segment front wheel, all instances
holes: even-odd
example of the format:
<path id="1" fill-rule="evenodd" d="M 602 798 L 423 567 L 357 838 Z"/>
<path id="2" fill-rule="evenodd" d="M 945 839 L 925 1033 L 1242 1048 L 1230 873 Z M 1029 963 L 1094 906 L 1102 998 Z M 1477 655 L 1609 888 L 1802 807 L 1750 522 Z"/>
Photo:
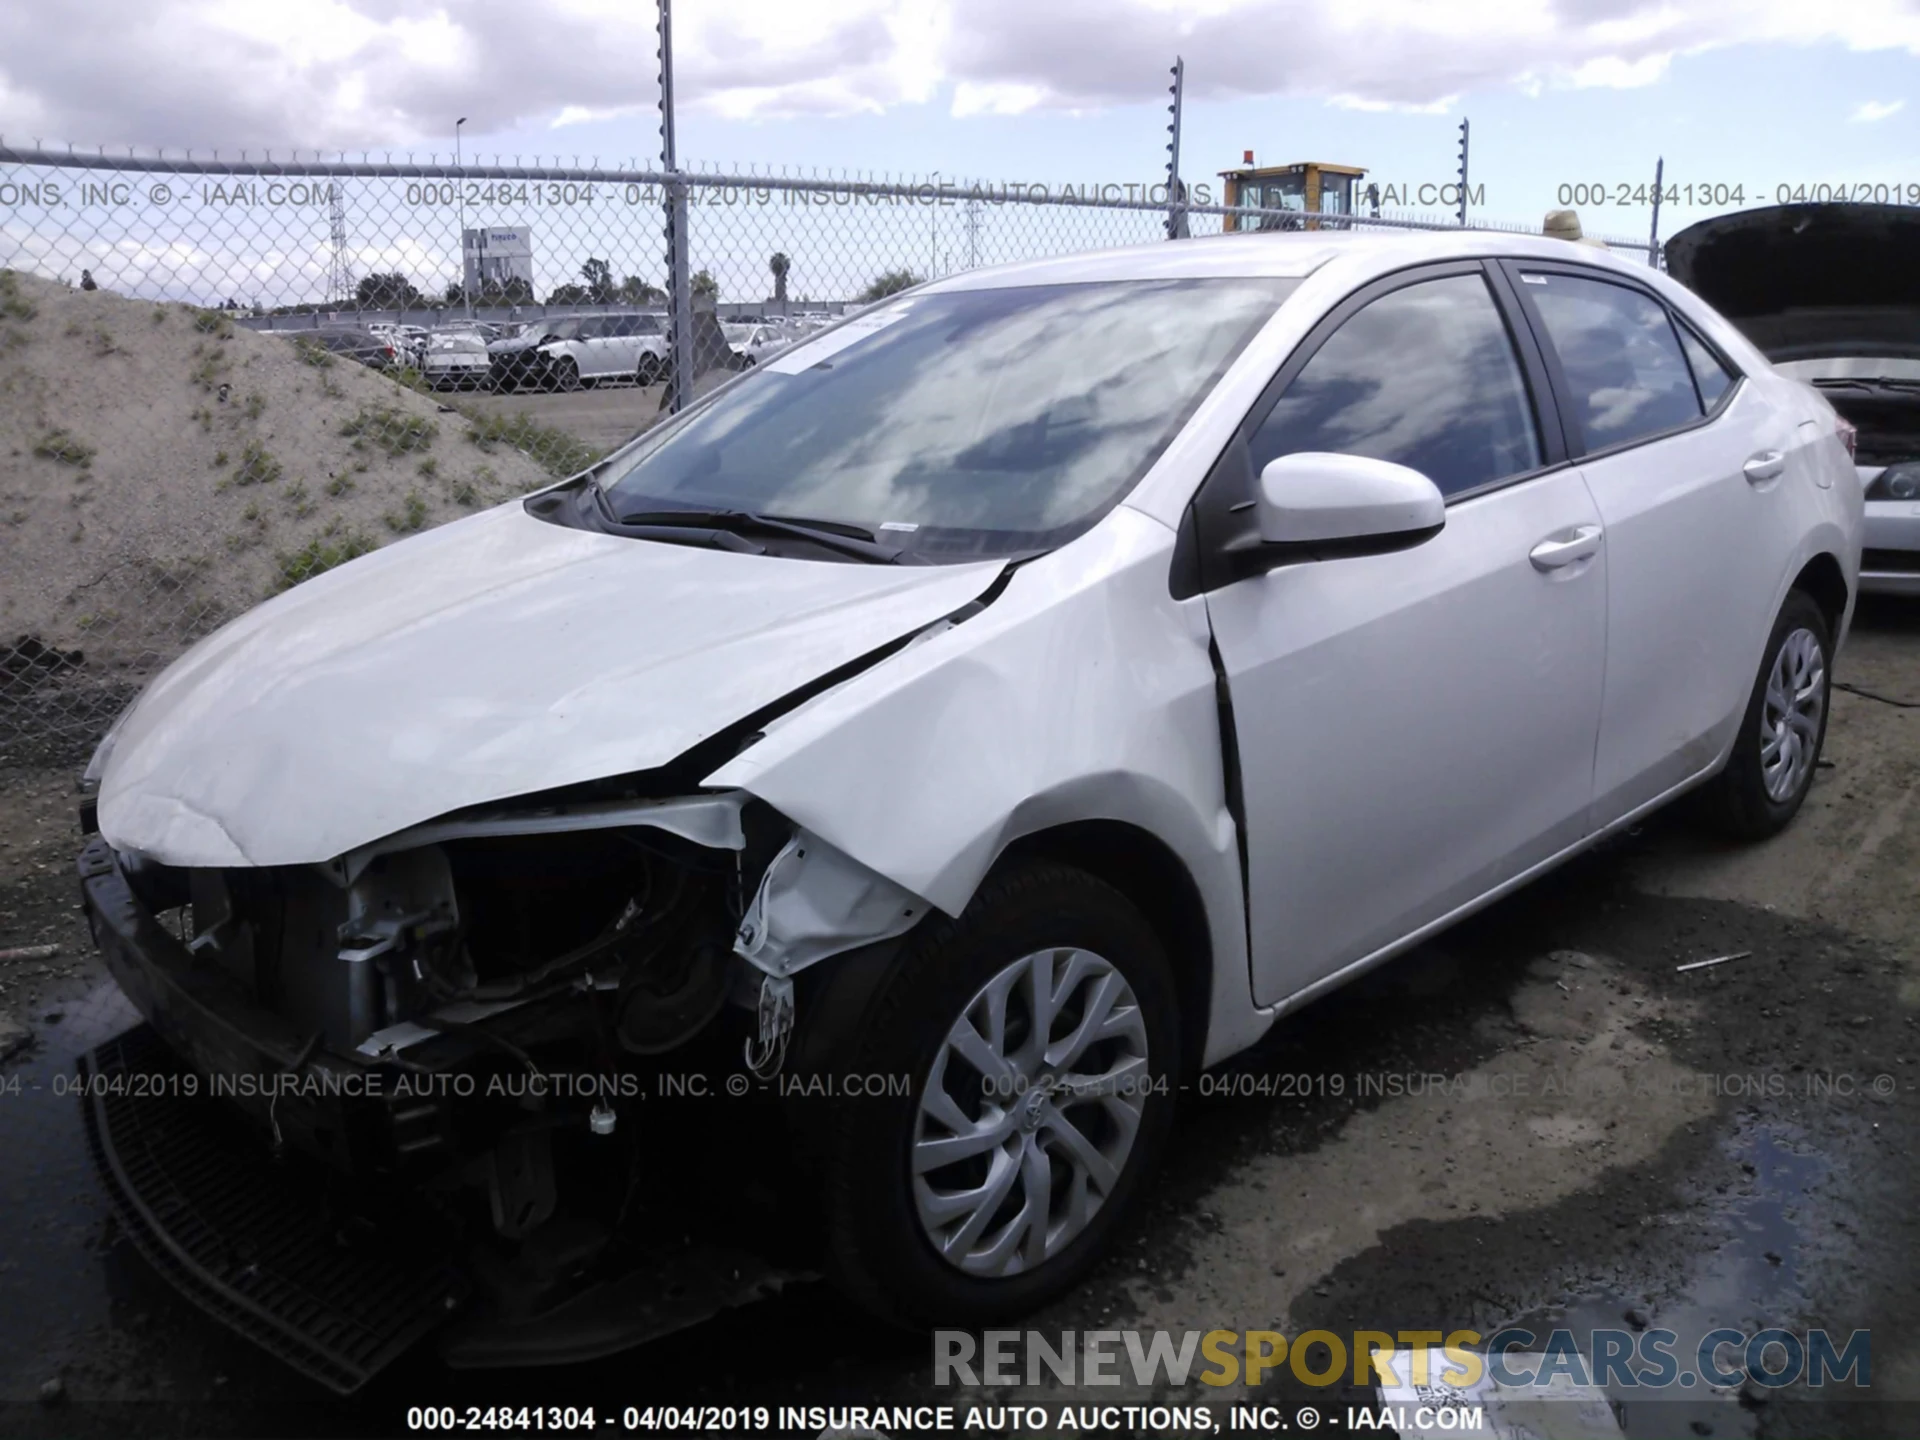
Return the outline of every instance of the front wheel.
<path id="1" fill-rule="evenodd" d="M 898 1323 L 978 1325 L 1030 1311 L 1068 1290 L 1097 1262 L 1152 1170 L 1169 1132 L 1180 1060 L 1175 990 L 1164 949 L 1152 928 L 1123 894 L 1084 872 L 1052 863 L 1010 870 L 985 884 L 959 920 L 922 927 L 894 959 L 833 1059 L 833 1069 L 865 1080 L 867 1098 L 844 1104 L 834 1118 L 824 1179 L 831 1269 L 841 1286 L 866 1307 Z M 890 1078 L 886 1095 L 873 1097 L 873 1076 Z"/>
<path id="2" fill-rule="evenodd" d="M 1772 631 L 1741 728 L 1725 768 L 1701 792 L 1703 816 L 1713 828 L 1736 840 L 1761 840 L 1776 834 L 1788 824 L 1805 800 L 1816 771 L 1830 707 L 1832 644 L 1825 614 L 1809 595 L 1797 590 L 1790 592 Z"/>
<path id="3" fill-rule="evenodd" d="M 571 357 L 562 357 L 555 363 L 554 374 L 555 387 L 560 391 L 573 392 L 582 389 L 582 379 L 578 365 Z"/>

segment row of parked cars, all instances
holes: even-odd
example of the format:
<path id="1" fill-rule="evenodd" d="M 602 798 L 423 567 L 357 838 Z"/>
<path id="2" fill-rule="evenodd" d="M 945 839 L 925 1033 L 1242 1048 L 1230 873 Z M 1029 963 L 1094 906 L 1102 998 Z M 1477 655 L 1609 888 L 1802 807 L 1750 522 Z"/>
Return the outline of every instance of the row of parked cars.
<path id="1" fill-rule="evenodd" d="M 671 367 L 666 318 L 659 313 L 583 313 L 509 323 L 470 321 L 436 327 L 378 323 L 359 328 L 305 332 L 298 338 L 377 369 L 415 369 L 435 388 L 574 390 L 596 382 L 629 380 L 642 386 L 663 382 Z M 803 315 L 753 322 L 727 322 L 718 327 L 730 354 L 721 360 L 744 368 L 769 357 L 828 322 L 830 316 Z"/>

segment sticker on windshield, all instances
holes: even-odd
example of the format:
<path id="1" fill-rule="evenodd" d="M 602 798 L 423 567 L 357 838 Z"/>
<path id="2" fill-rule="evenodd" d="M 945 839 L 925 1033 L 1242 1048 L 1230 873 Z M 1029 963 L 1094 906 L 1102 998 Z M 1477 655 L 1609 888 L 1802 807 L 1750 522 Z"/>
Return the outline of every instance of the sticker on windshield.
<path id="1" fill-rule="evenodd" d="M 845 323 L 827 334 L 798 346 L 759 368 L 779 374 L 798 374 L 826 360 L 884 328 L 907 317 L 911 306 L 899 303 L 876 315 L 856 318 Z"/>

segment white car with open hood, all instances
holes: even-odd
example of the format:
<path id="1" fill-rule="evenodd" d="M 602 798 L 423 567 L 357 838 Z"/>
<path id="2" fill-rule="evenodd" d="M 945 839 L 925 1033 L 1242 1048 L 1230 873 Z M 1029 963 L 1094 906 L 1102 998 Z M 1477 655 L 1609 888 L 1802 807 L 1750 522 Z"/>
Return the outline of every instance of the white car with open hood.
<path id="1" fill-rule="evenodd" d="M 1863 506 L 1835 412 L 1681 285 L 1606 253 L 1510 235 L 1352 236 L 1298 233 L 1171 243 L 971 273 L 911 290 L 782 351 L 568 483 L 371 554 L 293 588 L 200 643 L 153 683 L 101 743 L 82 878 L 96 938 L 165 1050 L 198 1073 L 272 1081 L 224 1088 L 284 1155 L 275 1186 L 327 1167 L 375 1200 L 401 1188 L 430 1236 L 369 1274 L 314 1239 L 364 1340 L 349 1354 L 303 1309 L 141 1197 L 149 1169 L 203 1144 L 186 1133 L 142 1148 L 134 1111 L 102 1112 L 103 1154 L 145 1244 L 279 1353 L 344 1390 L 452 1313 L 441 1350 L 453 1364 L 507 1365 L 598 1355 L 742 1299 L 740 1256 L 806 1216 L 803 1258 L 900 1322 L 978 1324 L 1031 1310 L 1083 1276 L 1149 1182 L 1183 1078 L 1251 1046 L 1278 1018 L 1687 792 L 1723 831 L 1759 839 L 1789 822 L 1815 779 L 1833 664 L 1858 588 Z M 724 1215 L 729 1262 L 696 1280 L 644 1257 L 665 1206 Z M 303 1243 L 285 1219 L 268 1250 L 292 1273 Z"/>
<path id="2" fill-rule="evenodd" d="M 1820 203 L 1776 206 L 1712 217 L 1680 231 L 1665 247 L 1669 271 L 1723 313 L 1774 363 L 1777 370 L 1818 389 L 1856 431 L 1854 462 L 1867 501 L 1860 590 L 1920 597 L 1920 214 L 1911 205 Z"/>

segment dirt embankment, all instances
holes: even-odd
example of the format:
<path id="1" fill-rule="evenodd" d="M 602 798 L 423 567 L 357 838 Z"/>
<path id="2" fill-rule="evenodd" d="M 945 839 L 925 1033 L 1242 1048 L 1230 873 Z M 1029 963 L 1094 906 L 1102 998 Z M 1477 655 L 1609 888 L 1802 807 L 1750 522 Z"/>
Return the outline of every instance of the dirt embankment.
<path id="1" fill-rule="evenodd" d="M 303 577 L 354 555 L 550 482 L 552 471 L 512 442 L 564 449 L 565 436 L 480 428 L 439 401 L 311 344 L 238 328 L 220 313 L 81 290 L 0 270 L 0 650 L 25 636 L 105 662 L 168 657 L 197 635 Z"/>

